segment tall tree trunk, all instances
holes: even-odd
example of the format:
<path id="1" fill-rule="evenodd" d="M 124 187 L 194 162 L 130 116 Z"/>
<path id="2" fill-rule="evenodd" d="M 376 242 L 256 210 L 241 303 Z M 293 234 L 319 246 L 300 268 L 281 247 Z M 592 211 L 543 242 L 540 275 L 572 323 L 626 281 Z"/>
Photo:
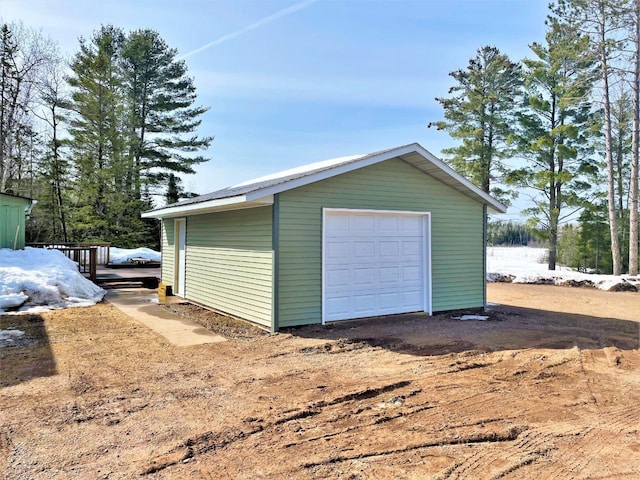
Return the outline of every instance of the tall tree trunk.
<path id="1" fill-rule="evenodd" d="M 611 104 L 610 100 L 609 81 L 609 75 L 607 59 L 604 24 L 601 31 L 602 34 L 600 51 L 603 88 L 604 112 L 605 155 L 607 166 L 608 200 L 608 212 L 610 228 L 613 275 L 621 275 L 621 256 L 618 235 L 618 230 L 615 199 L 615 182 L 614 161 L 612 153 L 612 147 Z"/>
<path id="2" fill-rule="evenodd" d="M 630 183 L 630 216 L 629 253 L 629 275 L 638 275 L 638 178 L 639 156 L 640 128 L 640 0 L 634 0 L 633 24 L 634 28 L 633 40 L 634 44 L 634 72 L 632 85 L 633 97 L 633 118 L 632 149 Z"/>

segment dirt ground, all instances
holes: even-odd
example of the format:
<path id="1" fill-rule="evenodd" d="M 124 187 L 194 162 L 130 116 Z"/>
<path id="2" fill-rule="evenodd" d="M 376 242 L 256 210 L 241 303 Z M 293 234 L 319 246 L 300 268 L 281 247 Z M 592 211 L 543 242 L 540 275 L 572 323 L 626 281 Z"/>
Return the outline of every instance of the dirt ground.
<path id="1" fill-rule="evenodd" d="M 22 342 L 0 349 L 0 477 L 6 479 L 242 478 L 443 479 L 587 479 L 640 478 L 640 294 L 545 286 L 491 284 L 488 300 L 501 304 L 492 306 L 489 321 L 460 321 L 447 316 L 410 315 L 297 329 L 274 335 L 226 326 L 220 330 L 231 338 L 223 343 L 183 348 L 175 347 L 108 304 L 35 315 L 0 317 L 0 329 L 18 328 L 28 332 Z M 184 314 L 197 315 L 198 309 L 186 309 Z"/>

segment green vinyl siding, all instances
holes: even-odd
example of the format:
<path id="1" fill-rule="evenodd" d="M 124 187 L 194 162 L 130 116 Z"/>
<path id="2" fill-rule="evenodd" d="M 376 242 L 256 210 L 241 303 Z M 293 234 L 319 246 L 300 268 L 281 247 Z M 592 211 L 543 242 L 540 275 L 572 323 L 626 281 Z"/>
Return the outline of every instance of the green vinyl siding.
<path id="1" fill-rule="evenodd" d="M 189 216 L 187 220 L 186 259 L 186 298 L 221 311 L 267 326 L 271 326 L 272 316 L 273 287 L 272 216 L 272 206 Z"/>
<path id="2" fill-rule="evenodd" d="M 322 220 L 322 208 L 422 211 L 431 213 L 432 289 L 433 312 L 484 306 L 483 245 L 483 205 L 460 193 L 399 159 L 393 159 L 281 193 L 279 211 L 279 250 L 278 311 L 279 327 L 283 327 L 321 322 Z"/>
<path id="3" fill-rule="evenodd" d="M 0 194 L 0 248 L 21 249 L 25 247 L 25 212 L 31 202 L 27 199 L 8 195 Z"/>
<path id="4" fill-rule="evenodd" d="M 172 218 L 162 220 L 161 245 L 161 252 L 162 256 L 161 267 L 161 278 L 162 282 L 168 285 L 171 285 L 175 292 L 174 280 L 175 250 L 174 219 Z"/>

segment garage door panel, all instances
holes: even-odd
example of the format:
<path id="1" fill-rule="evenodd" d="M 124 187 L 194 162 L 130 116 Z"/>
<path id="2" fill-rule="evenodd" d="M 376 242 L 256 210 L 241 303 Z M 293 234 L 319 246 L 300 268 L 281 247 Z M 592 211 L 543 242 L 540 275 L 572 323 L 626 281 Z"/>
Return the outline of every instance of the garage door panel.
<path id="1" fill-rule="evenodd" d="M 326 321 L 424 310 L 426 305 L 425 264 L 427 257 L 427 241 L 425 237 L 425 215 L 411 214 L 340 212 L 328 212 L 325 216 L 324 233 L 325 250 L 324 265 L 325 276 L 324 285 L 324 317 Z"/>
<path id="2" fill-rule="evenodd" d="M 376 242 L 372 241 L 359 241 L 355 240 L 357 241 L 353 241 L 353 256 L 360 258 L 374 258 L 376 250 Z"/>
<path id="3" fill-rule="evenodd" d="M 401 293 L 402 297 L 401 301 L 403 306 L 406 308 L 415 308 L 419 309 L 422 308 L 423 300 L 423 292 L 419 290 L 414 290 L 412 291 L 405 291 Z"/>
<path id="4" fill-rule="evenodd" d="M 422 236 L 423 232 L 423 216 L 413 215 L 408 215 L 400 217 L 400 231 L 404 234 L 410 234 L 412 233 L 418 236 Z"/>
<path id="5" fill-rule="evenodd" d="M 376 268 L 353 268 L 353 284 L 355 287 L 375 285 L 376 281 Z"/>
<path id="6" fill-rule="evenodd" d="M 402 242 L 402 256 L 420 256 L 421 250 L 422 242 L 418 240 L 406 240 Z"/>
<path id="7" fill-rule="evenodd" d="M 378 278 L 380 283 L 386 283 L 391 282 L 395 283 L 399 281 L 400 277 L 400 267 L 396 266 L 389 266 L 385 267 L 380 267 L 378 270 Z"/>
<path id="8" fill-rule="evenodd" d="M 353 311 L 359 315 L 371 315 L 374 310 L 375 300 L 375 295 L 358 295 L 353 297 Z"/>
<path id="9" fill-rule="evenodd" d="M 408 282 L 412 283 L 420 281 L 422 276 L 422 271 L 420 267 L 414 266 L 401 266 L 402 274 L 402 279 L 404 282 Z"/>
<path id="10" fill-rule="evenodd" d="M 379 231 L 375 233 L 384 233 L 386 232 L 397 233 L 399 228 L 398 217 L 390 215 L 383 216 L 378 216 L 378 223 L 377 221 L 378 230 Z"/>
<path id="11" fill-rule="evenodd" d="M 364 235 L 373 233 L 375 230 L 375 218 L 368 215 L 355 215 L 350 217 L 352 221 L 348 222 L 351 228 L 351 233 L 355 235 Z"/>
<path id="12" fill-rule="evenodd" d="M 388 240 L 378 242 L 379 247 L 378 252 L 381 257 L 391 257 L 389 256 L 398 257 L 400 249 L 397 240 Z"/>
<path id="13" fill-rule="evenodd" d="M 329 229 L 333 232 L 339 233 L 340 232 L 346 233 L 350 231 L 349 230 L 350 220 L 348 216 L 337 215 L 326 218 L 327 222 L 327 229 Z"/>
<path id="14" fill-rule="evenodd" d="M 345 259 L 349 258 L 350 252 L 350 245 L 348 241 L 334 241 L 328 241 L 326 252 L 327 252 L 327 257 L 329 260 L 334 259 Z"/>
<path id="15" fill-rule="evenodd" d="M 326 305 L 329 314 L 333 317 L 338 317 L 342 315 L 348 314 L 351 310 L 350 305 L 350 297 L 344 296 L 342 297 L 336 297 L 328 299 L 327 298 Z"/>
<path id="16" fill-rule="evenodd" d="M 342 287 L 346 286 L 350 284 L 350 270 L 345 268 L 339 268 L 337 269 L 333 269 L 326 272 L 327 279 L 327 283 L 332 286 L 332 288 L 338 287 Z"/>

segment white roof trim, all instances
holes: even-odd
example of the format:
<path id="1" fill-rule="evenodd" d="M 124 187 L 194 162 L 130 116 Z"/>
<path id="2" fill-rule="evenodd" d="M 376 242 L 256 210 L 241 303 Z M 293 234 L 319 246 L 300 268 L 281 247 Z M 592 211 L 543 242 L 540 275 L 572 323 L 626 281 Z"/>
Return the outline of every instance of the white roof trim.
<path id="1" fill-rule="evenodd" d="M 174 217 L 191 214 L 203 214 L 217 211 L 256 207 L 273 204 L 273 196 L 263 196 L 249 201 L 245 195 L 231 197 L 211 200 L 203 202 L 174 207 L 168 206 L 161 209 L 141 213 L 142 218 L 163 218 Z"/>

